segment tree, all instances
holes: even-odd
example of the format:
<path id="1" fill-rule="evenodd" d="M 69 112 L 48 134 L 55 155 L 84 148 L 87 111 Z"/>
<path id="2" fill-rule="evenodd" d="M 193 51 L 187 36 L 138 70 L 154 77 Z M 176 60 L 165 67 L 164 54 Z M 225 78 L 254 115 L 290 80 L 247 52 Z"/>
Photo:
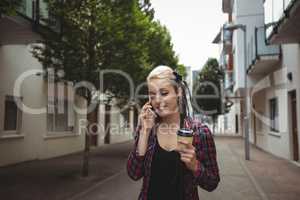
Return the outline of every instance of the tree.
<path id="1" fill-rule="evenodd" d="M 0 3 L 0 20 L 2 16 L 3 15 L 15 15 L 18 8 L 21 4 L 21 0 L 1 0 Z"/>
<path id="2" fill-rule="evenodd" d="M 59 33 L 47 32 L 44 33 L 44 47 L 38 46 L 34 48 L 34 54 L 43 64 L 44 68 L 53 67 L 56 69 L 63 69 L 66 75 L 65 79 L 74 81 L 87 80 L 91 82 L 98 88 L 99 84 L 99 79 L 98 74 L 94 72 L 105 69 L 119 69 L 130 74 L 135 83 L 138 84 L 144 81 L 146 76 L 151 69 L 158 65 L 168 65 L 174 68 L 178 67 L 178 59 L 174 52 L 171 37 L 166 27 L 162 26 L 159 22 L 153 21 L 148 15 L 151 10 L 148 1 L 143 1 L 143 6 L 137 3 L 137 0 L 131 0 L 123 1 L 119 0 L 113 1 L 103 0 L 67 1 L 47 0 L 52 18 L 58 18 L 62 27 Z M 109 91 L 117 97 L 121 99 L 128 99 L 129 86 L 125 84 L 115 87 L 115 83 L 120 82 L 122 77 L 117 77 L 109 74 L 106 79 L 106 86 L 105 91 Z M 144 12 L 141 8 L 145 7 L 145 3 L 147 6 Z M 53 21 L 48 20 L 49 26 Z"/>
<path id="3" fill-rule="evenodd" d="M 154 16 L 154 12 L 155 12 L 151 5 L 151 4 L 150 0 L 140 0 L 139 2 L 141 10 L 149 17 L 150 17 L 151 20 L 153 20 Z"/>
<path id="4" fill-rule="evenodd" d="M 194 87 L 194 95 L 200 96 L 200 98 L 196 98 L 196 103 L 200 109 L 196 110 L 200 113 L 208 115 L 212 117 L 214 128 L 219 115 L 223 114 L 224 110 L 223 111 L 224 106 L 222 96 L 221 97 L 222 84 L 224 80 L 224 73 L 223 69 L 219 66 L 218 61 L 214 58 L 209 58 L 199 73 L 197 80 L 193 87 Z"/>
<path id="5" fill-rule="evenodd" d="M 153 21 L 153 10 L 149 1 L 127 0 L 67 0 L 63 1 L 53 0 L 45 0 L 48 4 L 50 18 L 43 19 L 51 30 L 46 29 L 42 32 L 43 36 L 42 45 L 35 46 L 33 50 L 33 54 L 43 65 L 44 69 L 52 68 L 56 71 L 63 70 L 65 74 L 64 79 L 73 82 L 88 81 L 94 85 L 97 91 L 99 89 L 99 71 L 106 69 L 115 69 L 120 70 L 129 74 L 136 85 L 145 81 L 148 72 L 155 66 L 161 64 L 166 64 L 175 68 L 178 67 L 178 60 L 174 53 L 170 35 L 165 27 L 161 26 L 158 22 Z M 110 94 L 110 99 L 114 97 L 118 98 L 119 102 L 123 103 L 129 100 L 129 84 L 119 84 L 124 82 L 124 77 L 109 74 L 105 76 L 105 84 L 103 90 L 99 92 Z M 87 132 L 84 156 L 83 175 L 88 176 L 88 160 L 90 135 Z M 82 90 L 77 90 L 78 94 L 86 98 L 88 105 L 92 102 L 92 97 L 96 92 L 87 91 L 82 88 Z"/>
<path id="6" fill-rule="evenodd" d="M 149 62 L 151 66 L 164 65 L 170 66 L 170 67 L 174 68 L 178 68 L 178 58 L 175 54 L 171 40 L 171 37 L 169 32 L 165 26 L 162 26 L 158 21 L 152 23 L 149 28 L 149 38 L 147 42 L 147 44 L 149 48 Z"/>

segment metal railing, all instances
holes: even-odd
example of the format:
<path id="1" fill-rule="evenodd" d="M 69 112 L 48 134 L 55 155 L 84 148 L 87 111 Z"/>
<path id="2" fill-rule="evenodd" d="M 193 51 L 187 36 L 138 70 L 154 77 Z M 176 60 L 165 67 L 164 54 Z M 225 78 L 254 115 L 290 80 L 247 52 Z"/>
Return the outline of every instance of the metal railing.
<path id="1" fill-rule="evenodd" d="M 273 24 L 278 22 L 285 16 L 287 11 L 297 0 L 265 0 L 264 6 L 265 16 L 265 24 Z M 272 34 L 274 26 L 269 26 L 266 28 L 266 32 L 267 38 Z"/>
<path id="2" fill-rule="evenodd" d="M 249 66 L 255 63 L 256 60 L 263 56 L 269 56 L 276 55 L 280 55 L 281 52 L 280 45 L 268 45 L 266 41 L 265 32 L 265 27 L 256 27 L 255 30 L 254 35 L 252 35 L 252 36 L 249 43 L 248 44 L 248 66 Z"/>

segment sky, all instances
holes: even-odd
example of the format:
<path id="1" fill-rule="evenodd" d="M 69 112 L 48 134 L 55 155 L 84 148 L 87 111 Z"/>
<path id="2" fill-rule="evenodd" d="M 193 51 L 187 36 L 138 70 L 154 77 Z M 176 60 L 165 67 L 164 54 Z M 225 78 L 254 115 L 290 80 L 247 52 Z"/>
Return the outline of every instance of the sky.
<path id="1" fill-rule="evenodd" d="M 208 0 L 210 1 L 202 0 L 150 0 L 155 11 L 155 18 L 168 28 L 170 32 L 175 51 L 179 58 L 179 62 L 187 66 L 191 66 L 193 70 L 201 68 L 209 57 L 219 58 L 219 46 L 211 43 L 219 31 L 221 26 L 226 21 L 226 16 L 222 12 L 222 0 Z"/>

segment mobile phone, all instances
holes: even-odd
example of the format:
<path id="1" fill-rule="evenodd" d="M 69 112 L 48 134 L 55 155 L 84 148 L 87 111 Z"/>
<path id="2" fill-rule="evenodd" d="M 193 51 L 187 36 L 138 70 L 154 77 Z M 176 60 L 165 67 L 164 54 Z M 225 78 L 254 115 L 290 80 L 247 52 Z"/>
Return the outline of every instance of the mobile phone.
<path id="1" fill-rule="evenodd" d="M 153 107 L 151 103 L 151 101 L 149 101 L 150 105 L 151 105 L 151 109 L 155 114 L 156 116 L 155 121 L 156 123 L 160 121 L 160 117 L 159 116 Z"/>

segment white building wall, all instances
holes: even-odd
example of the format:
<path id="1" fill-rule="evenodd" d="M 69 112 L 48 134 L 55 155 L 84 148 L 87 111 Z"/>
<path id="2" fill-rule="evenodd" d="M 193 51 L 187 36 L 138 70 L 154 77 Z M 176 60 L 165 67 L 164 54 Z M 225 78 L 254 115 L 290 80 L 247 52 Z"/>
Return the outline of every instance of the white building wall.
<path id="1" fill-rule="evenodd" d="M 127 141 L 133 139 L 133 128 L 134 113 L 133 109 L 131 109 L 126 113 L 122 113 L 122 108 L 118 107 L 113 100 L 111 104 L 110 123 L 110 142 L 113 143 L 118 143 Z M 105 104 L 101 103 L 99 106 L 98 119 L 99 127 L 105 127 Z M 107 130 L 103 130 L 99 131 L 98 141 L 98 145 L 100 145 L 104 144 L 104 140 L 105 132 L 103 131 L 108 131 L 108 128 L 105 129 Z M 127 115 L 128 113 L 128 116 L 124 116 L 125 114 Z"/>
<path id="2" fill-rule="evenodd" d="M 259 27 L 264 25 L 264 11 L 263 4 L 261 0 L 250 0 L 252 1 L 244 0 L 238 0 L 234 1 L 233 8 L 233 24 L 239 24 L 246 25 L 247 33 L 246 43 L 246 47 L 247 51 L 245 55 L 244 49 L 244 34 L 242 30 L 238 29 L 233 32 L 233 43 L 234 65 L 234 82 L 235 80 L 234 91 L 235 95 L 241 97 L 243 96 L 243 88 L 245 88 L 245 69 L 248 68 L 248 63 L 250 63 L 250 59 L 247 57 L 248 51 L 248 45 L 255 33 L 255 27 Z M 243 123 L 241 109 L 241 99 L 238 99 L 235 103 L 235 108 L 236 112 L 234 115 L 234 118 L 237 114 L 238 118 L 239 131 L 242 136 L 243 134 Z M 253 131 L 251 126 L 251 119 L 249 120 L 250 134 L 250 141 L 254 139 L 251 134 Z M 252 87 L 255 82 L 248 78 L 248 87 Z M 245 56 L 247 61 L 245 62 Z"/>
<path id="3" fill-rule="evenodd" d="M 299 120 L 300 112 L 300 108 L 299 104 L 300 94 L 299 96 L 300 90 L 300 49 L 299 44 L 288 44 L 286 45 L 282 45 L 282 59 L 281 68 L 278 70 L 270 73 L 265 79 L 269 77 L 273 82 L 271 87 L 255 96 L 255 100 L 256 110 L 258 113 L 258 117 L 260 113 L 268 119 L 269 119 L 269 98 L 277 97 L 278 101 L 279 115 L 279 133 L 270 131 L 270 125 L 262 120 L 258 119 L 257 126 L 257 146 L 271 153 L 284 158 L 289 159 L 293 159 L 293 152 L 292 145 L 293 147 L 292 134 L 291 121 L 289 100 L 288 96 L 288 92 L 296 90 L 297 99 L 298 127 L 299 131 L 300 119 Z M 287 79 L 287 75 L 291 71 L 293 78 L 292 82 Z M 298 136 L 298 142 L 300 145 L 300 139 Z"/>
<path id="4" fill-rule="evenodd" d="M 286 76 L 287 68 L 281 68 L 276 71 L 272 72 L 261 80 L 265 82 L 264 87 L 266 88 L 255 94 L 253 101 L 255 105 L 256 126 L 257 146 L 275 155 L 285 158 L 290 159 L 290 152 L 289 145 L 290 141 L 288 125 L 288 95 L 286 87 L 287 87 L 287 80 Z M 277 98 L 278 104 L 279 129 L 278 132 L 275 132 L 270 129 L 270 105 L 269 100 L 273 98 Z M 251 133 L 251 142 L 254 142 L 253 139 L 254 136 Z"/>
<path id="5" fill-rule="evenodd" d="M 112 126 L 111 133 L 111 139 L 112 143 L 117 143 L 127 141 L 133 138 L 132 136 L 132 132 L 129 127 L 126 126 L 126 122 L 130 122 L 125 120 L 127 117 L 127 120 L 129 120 L 129 116 L 126 116 L 126 117 L 122 114 L 121 113 L 122 109 L 116 106 L 113 106 L 112 108 L 111 121 L 111 128 Z"/>
<path id="6" fill-rule="evenodd" d="M 261 0 L 250 0 L 252 1 L 243 0 L 234 1 L 233 16 L 233 24 L 242 24 L 247 26 L 247 46 L 251 41 L 251 37 L 254 35 L 255 27 L 259 27 L 264 25 L 264 12 L 263 5 Z M 244 49 L 244 36 L 242 30 L 236 30 L 233 34 L 233 39 L 234 63 L 234 72 L 236 83 L 234 89 L 236 91 L 241 88 L 244 88 L 245 70 L 245 65 L 244 58 L 245 60 Z M 250 83 L 252 82 L 247 81 Z"/>
<path id="7" fill-rule="evenodd" d="M 5 95 L 13 95 L 13 89 L 15 81 L 23 72 L 32 69 L 42 69 L 41 65 L 37 60 L 32 57 L 30 50 L 30 45 L 8 45 L 0 47 L 0 136 L 0 166 L 36 159 L 43 159 L 67 154 L 83 150 L 84 142 L 83 134 L 80 134 L 77 129 L 72 133 L 58 133 L 56 136 L 48 134 L 47 129 L 47 122 L 46 113 L 38 114 L 32 114 L 23 112 L 22 119 L 22 125 L 19 133 L 15 134 L 9 133 L 4 131 L 4 103 Z M 46 108 L 47 102 L 46 84 L 41 76 L 32 75 L 26 79 L 22 85 L 21 94 L 22 95 L 24 104 L 33 108 Z M 84 104 L 84 100 L 80 98 L 76 98 L 76 101 L 80 104 Z M 81 116 L 79 115 L 75 117 L 78 120 L 85 117 L 85 115 Z"/>
<path id="8" fill-rule="evenodd" d="M 291 81 L 287 80 L 287 92 L 295 90 L 296 91 L 297 107 L 297 117 L 298 123 L 297 121 L 298 131 L 298 144 L 300 144 L 300 91 L 300 45 L 298 44 L 285 44 L 287 45 L 282 45 L 283 61 L 283 66 L 286 67 L 286 73 L 292 73 L 293 80 Z M 290 158 L 293 159 L 293 151 L 292 130 L 292 126 L 291 122 L 292 120 L 290 114 L 290 107 L 289 104 L 287 108 L 289 115 L 287 116 L 288 122 L 287 127 L 289 135 L 289 139 Z M 300 156 L 300 151 L 299 154 Z"/>
<path id="9" fill-rule="evenodd" d="M 218 119 L 216 129 L 217 133 L 215 134 L 226 135 L 237 135 L 236 130 L 235 124 L 236 126 L 235 120 L 235 116 L 237 111 L 236 110 L 236 105 L 238 105 L 239 104 L 234 104 L 231 108 L 229 112 L 223 115 L 220 115 Z"/>

